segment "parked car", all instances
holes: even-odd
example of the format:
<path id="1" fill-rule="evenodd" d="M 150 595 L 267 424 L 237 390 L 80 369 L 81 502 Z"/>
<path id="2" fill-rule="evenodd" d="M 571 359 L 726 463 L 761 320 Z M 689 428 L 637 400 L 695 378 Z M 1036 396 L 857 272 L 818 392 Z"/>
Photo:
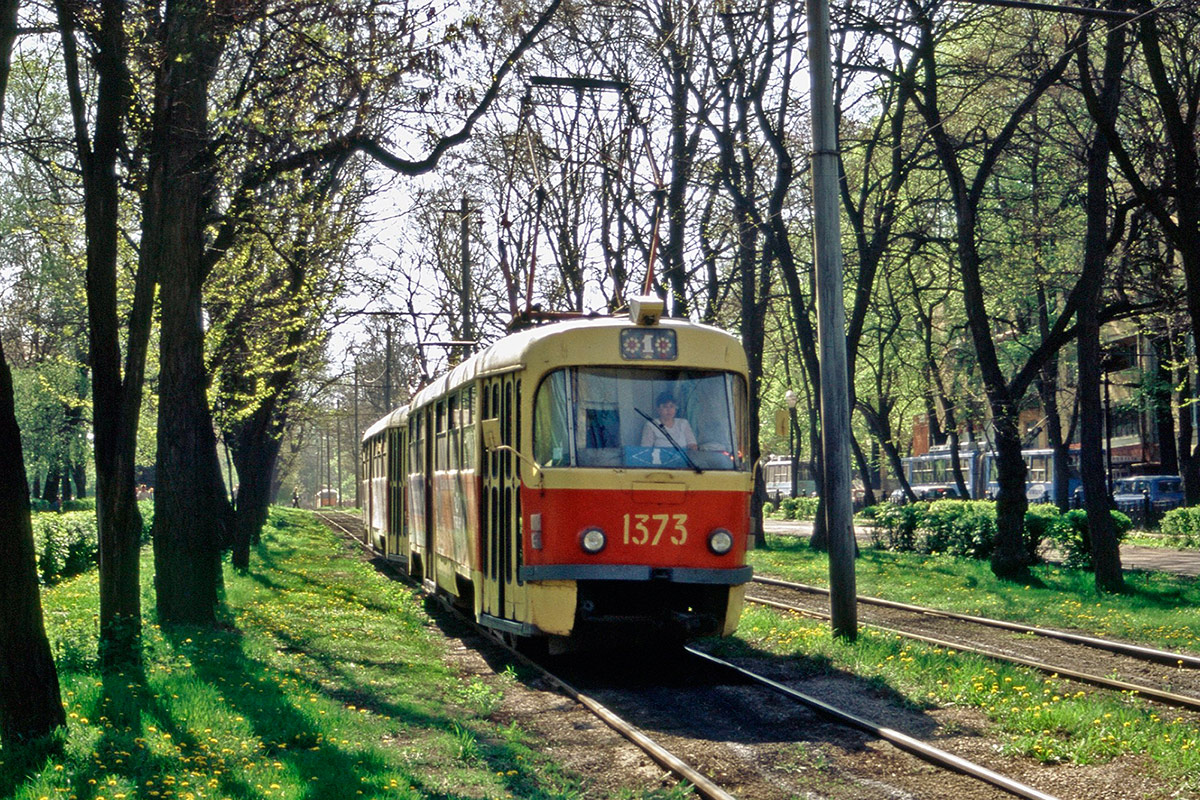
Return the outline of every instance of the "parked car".
<path id="1" fill-rule="evenodd" d="M 943 499 L 967 499 L 960 495 L 956 486 L 952 484 L 925 484 L 921 485 L 915 485 L 911 487 L 918 501 L 931 501 Z M 906 503 L 907 499 L 902 489 L 896 489 L 889 496 L 889 502 L 900 504 Z"/>
<path id="2" fill-rule="evenodd" d="M 1184 499 L 1181 477 L 1173 475 L 1144 475 L 1119 479 L 1114 482 L 1114 500 L 1118 509 L 1126 513 L 1139 513 L 1145 511 L 1146 498 L 1149 498 L 1150 510 L 1158 516 L 1169 510 L 1183 505 Z"/>

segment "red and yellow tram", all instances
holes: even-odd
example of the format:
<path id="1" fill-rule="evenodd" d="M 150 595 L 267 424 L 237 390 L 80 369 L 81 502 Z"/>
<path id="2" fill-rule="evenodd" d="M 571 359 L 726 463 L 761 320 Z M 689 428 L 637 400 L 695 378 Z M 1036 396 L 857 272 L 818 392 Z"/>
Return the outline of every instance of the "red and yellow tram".
<path id="1" fill-rule="evenodd" d="M 408 405 L 377 421 L 363 436 L 361 486 L 368 543 L 388 558 L 398 560 L 430 590 L 449 596 L 483 624 L 517 638 L 545 638 L 554 650 L 611 642 L 680 641 L 699 636 L 730 634 L 736 628 L 751 570 L 744 560 L 750 541 L 751 466 L 747 457 L 747 363 L 736 338 L 713 327 L 659 317 L 661 303 L 651 298 L 635 302 L 633 320 L 598 318 L 551 324 L 515 333 L 476 354 L 419 392 Z"/>

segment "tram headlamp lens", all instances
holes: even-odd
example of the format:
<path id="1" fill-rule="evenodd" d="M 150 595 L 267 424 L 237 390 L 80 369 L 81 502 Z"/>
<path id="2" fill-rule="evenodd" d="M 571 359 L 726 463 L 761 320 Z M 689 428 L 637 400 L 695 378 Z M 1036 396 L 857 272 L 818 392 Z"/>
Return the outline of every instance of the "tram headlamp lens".
<path id="1" fill-rule="evenodd" d="M 590 554 L 596 554 L 602 551 L 606 545 L 606 536 L 602 530 L 598 528 L 588 528 L 583 531 L 580 537 L 580 543 L 583 550 Z"/>
<path id="2" fill-rule="evenodd" d="M 718 528 L 710 533 L 708 537 L 708 546 L 711 552 L 718 555 L 722 555 L 727 553 L 732 549 L 734 542 L 732 534 L 727 530 L 722 528 Z"/>

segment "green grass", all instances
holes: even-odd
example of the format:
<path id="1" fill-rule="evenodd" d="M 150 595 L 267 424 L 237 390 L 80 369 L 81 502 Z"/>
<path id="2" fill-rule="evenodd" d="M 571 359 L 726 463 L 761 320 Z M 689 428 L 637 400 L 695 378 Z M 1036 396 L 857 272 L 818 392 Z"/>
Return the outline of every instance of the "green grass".
<path id="1" fill-rule="evenodd" d="M 1096 591 L 1093 575 L 1048 564 L 1033 567 L 1031 581 L 1017 584 L 994 577 L 987 562 L 939 555 L 894 552 L 863 547 L 855 565 L 857 593 L 954 611 L 1054 627 L 1077 629 L 1101 636 L 1116 636 L 1167 649 L 1200 653 L 1200 627 L 1195 624 L 1196 607 L 1200 606 L 1200 581 L 1188 576 L 1141 572 L 1126 573 L 1126 590 L 1118 595 Z M 768 537 L 768 549 L 751 552 L 750 560 L 757 572 L 822 587 L 828 585 L 828 561 L 826 555 L 813 551 L 802 537 Z"/>
<path id="2" fill-rule="evenodd" d="M 579 782 L 533 750 L 527 732 L 491 719 L 516 676 L 509 671 L 492 682 L 457 677 L 442 663 L 442 636 L 424 610 L 422 597 L 380 574 L 305 512 L 276 509 L 247 575 L 225 571 L 226 607 L 220 629 L 144 627 L 144 665 L 141 670 L 103 676 L 96 669 L 97 582 L 94 572 L 44 591 L 43 602 L 69 719 L 62 745 L 50 755 L 0 751 L 0 798 L 81 800 L 242 798 L 358 800 L 362 798 L 581 798 Z M 146 609 L 154 608 L 149 584 L 153 566 L 147 549 L 143 563 Z"/>
<path id="3" fill-rule="evenodd" d="M 1111 692 L 1084 692 L 1064 681 L 1027 670 L 900 639 L 893 635 L 866 629 L 853 644 L 832 638 L 828 624 L 748 605 L 736 639 L 722 645 L 723 650 L 762 651 L 795 659 L 802 670 L 845 670 L 872 684 L 897 694 L 897 702 L 924 709 L 953 706 L 974 708 L 991 720 L 1005 752 L 1051 763 L 1093 764 L 1128 755 L 1143 756 L 1186 797 L 1200 791 L 1200 731 L 1194 716 L 1161 709 L 1138 698 Z M 1200 593 L 1194 582 L 1163 575 L 1134 576 L 1125 595 L 1099 595 L 1089 577 L 1050 567 L 1037 569 L 1032 583 L 1018 584 L 997 581 L 985 564 L 963 559 L 892 553 L 866 549 L 855 565 L 859 593 L 966 612 L 1125 636 L 1148 643 L 1196 649 L 1196 636 L 1190 625 Z M 828 585 L 828 559 L 794 537 L 771 538 L 771 548 L 751 555 L 757 572 L 816 585 Z"/>

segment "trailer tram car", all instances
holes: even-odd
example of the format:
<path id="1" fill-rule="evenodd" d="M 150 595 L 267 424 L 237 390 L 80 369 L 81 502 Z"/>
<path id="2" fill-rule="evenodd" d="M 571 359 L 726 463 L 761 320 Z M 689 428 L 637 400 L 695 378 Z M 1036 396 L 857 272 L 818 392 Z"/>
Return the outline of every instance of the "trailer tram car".
<path id="1" fill-rule="evenodd" d="M 362 451 L 364 514 L 368 543 L 387 558 L 403 562 L 410 575 L 513 640 L 547 645 L 551 653 L 620 643 L 678 643 L 700 636 L 732 634 L 737 625 L 751 568 L 744 562 L 750 531 L 751 464 L 747 460 L 747 359 L 737 339 L 718 329 L 681 320 L 660 319 L 661 301 L 644 297 L 633 303 L 633 320 L 598 318 L 550 324 L 510 335 L 467 360 L 419 392 L 408 405 L 379 420 L 364 434 Z M 664 440 L 657 414 L 669 398 L 678 413 Z"/>

